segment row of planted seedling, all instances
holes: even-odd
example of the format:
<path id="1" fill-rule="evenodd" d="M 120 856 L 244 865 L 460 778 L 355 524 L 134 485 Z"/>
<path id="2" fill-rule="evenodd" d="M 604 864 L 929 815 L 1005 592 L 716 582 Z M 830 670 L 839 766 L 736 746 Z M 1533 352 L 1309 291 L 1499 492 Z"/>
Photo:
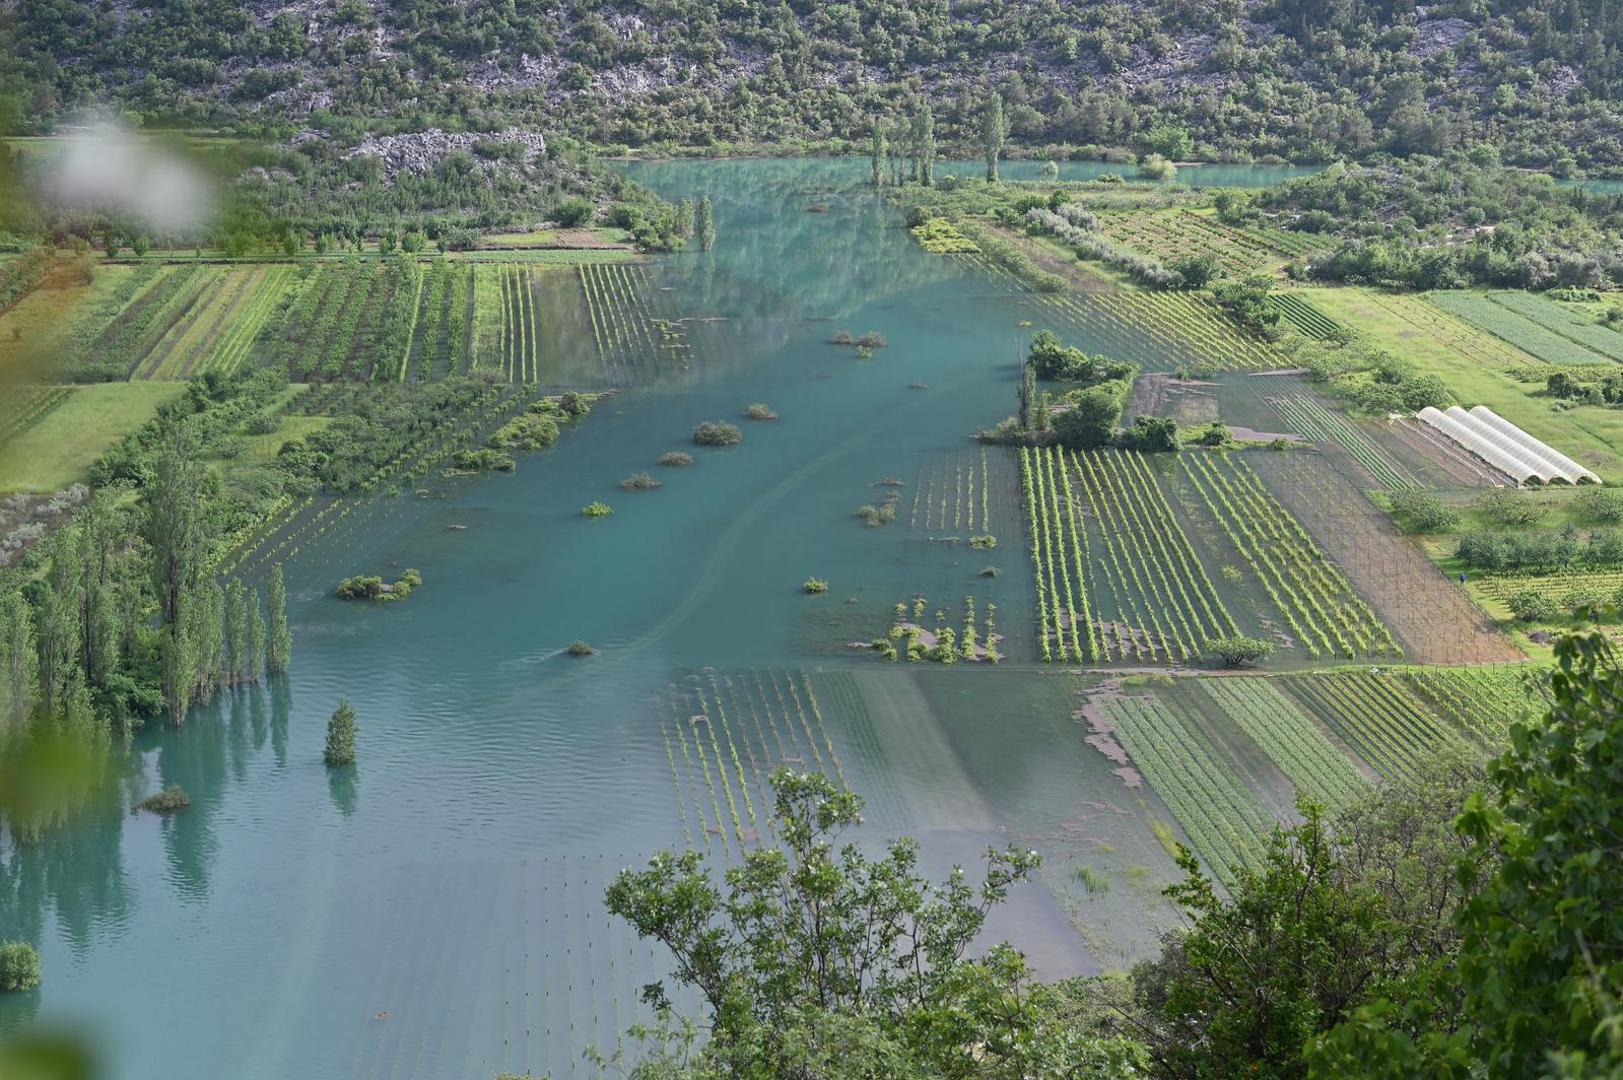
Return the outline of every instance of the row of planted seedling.
<path id="1" fill-rule="evenodd" d="M 909 526 L 930 529 L 961 529 L 991 531 L 988 448 L 982 446 L 978 464 L 973 460 L 966 462 L 961 455 L 952 455 L 952 476 L 947 476 L 947 462 L 940 457 L 920 472 L 909 514 Z"/>
<path id="2" fill-rule="evenodd" d="M 1231 884 L 1238 867 L 1255 867 L 1275 822 L 1262 808 L 1256 797 L 1203 735 L 1176 710 L 1155 698 L 1125 697 L 1100 703 L 1133 764 L 1172 813 L 1214 874 Z"/>
<path id="3" fill-rule="evenodd" d="M 1285 320 L 1306 336 L 1319 340 L 1328 340 L 1346 333 L 1343 327 L 1297 294 L 1291 293 L 1274 293 L 1269 300 Z"/>
<path id="4" fill-rule="evenodd" d="M 596 346 L 606 371 L 625 379 L 629 378 L 628 363 L 639 368 L 660 358 L 677 359 L 688 348 L 684 327 L 680 320 L 655 318 L 647 301 L 647 270 L 641 264 L 616 262 L 599 264 L 588 263 L 579 265 L 577 270 Z"/>
<path id="5" fill-rule="evenodd" d="M 1362 796 L 1368 786 L 1363 775 L 1349 759 L 1292 700 L 1265 678 L 1224 678 L 1202 680 L 1198 684 L 1280 769 L 1297 789 L 1334 811 Z"/>
<path id="6" fill-rule="evenodd" d="M 1142 633 L 1133 636 L 1134 659 L 1154 659 L 1158 642 L 1167 661 L 1189 661 L 1201 655 L 1207 641 L 1239 632 L 1238 628 L 1168 502 L 1152 470 L 1138 451 L 1101 450 L 1064 454 L 1081 485 L 1087 503 L 1096 516 L 1105 558 L 1102 566 L 1117 598 L 1118 617 L 1130 620 Z"/>
<path id="7" fill-rule="evenodd" d="M 721 673 L 709 669 L 687 677 L 670 695 L 660 722 L 685 836 L 699 836 L 707 847 L 714 845 L 730 856 L 735 850 L 740 856 L 761 839 L 761 830 L 776 836 L 769 776 L 778 767 L 821 772 L 844 787 L 844 773 L 809 677 L 804 673 L 763 672 Z"/>
<path id="8" fill-rule="evenodd" d="M 1508 743 L 1510 724 L 1528 720 L 1544 707 L 1540 684 L 1547 673 L 1542 669 L 1523 664 L 1446 668 L 1413 668 L 1402 671 L 1404 682 L 1440 716 L 1460 730 L 1470 733 L 1490 752 L 1497 752 Z"/>
<path id="9" fill-rule="evenodd" d="M 266 287 L 274 289 L 287 280 L 287 267 L 254 267 L 214 270 L 207 274 L 200 289 L 179 313 L 175 321 L 137 366 L 131 378 L 152 379 L 182 379 L 218 367 L 216 355 L 226 338 L 243 331 L 242 320 L 251 315 L 255 300 Z"/>
<path id="10" fill-rule="evenodd" d="M 1327 409 L 1306 395 L 1271 396 L 1266 399 L 1283 418 L 1305 436 L 1318 442 L 1333 442 L 1345 449 L 1385 489 L 1391 491 L 1418 490 L 1421 484 L 1348 419 Z"/>
<path id="11" fill-rule="evenodd" d="M 464 369 L 467 363 L 468 337 L 467 308 L 473 268 L 440 260 L 431 264 L 425 274 L 409 347 L 401 361 L 400 380 L 412 377 L 419 381 Z"/>
<path id="12" fill-rule="evenodd" d="M 1444 746 L 1458 741 L 1453 732 L 1421 708 L 1395 675 L 1371 672 L 1291 676 L 1284 681 L 1288 690 L 1311 708 L 1381 775 L 1390 780 L 1409 780 L 1415 775 L 1415 763 Z"/>
<path id="13" fill-rule="evenodd" d="M 962 661 L 998 664 L 1004 658 L 999 646 L 1002 637 L 997 630 L 997 606 L 991 602 L 987 604 L 984 621 L 978 620 L 974 596 L 965 596 L 961 637 L 946 609 L 934 609 L 933 630 L 927 621 L 928 601 L 923 595 L 916 595 L 910 604 L 901 601 L 895 605 L 893 622 L 885 636 L 875 639 L 870 645 L 882 658 L 894 662 L 904 658 L 909 662 L 932 662 L 950 666 Z"/>
<path id="14" fill-rule="evenodd" d="M 1056 469 L 1057 449 L 1020 448 L 1022 491 L 1030 535 L 1031 555 L 1038 599 L 1039 653 L 1043 661 L 1091 661 L 1099 657 L 1099 644 L 1089 598 L 1087 535 L 1069 484 L 1063 482 L 1063 463 Z"/>
<path id="15" fill-rule="evenodd" d="M 152 350 L 196 300 L 215 272 L 211 269 L 195 266 L 176 267 L 171 273 L 158 276 L 114 322 L 94 345 L 95 353 L 126 357 L 129 376 L 134 377 Z"/>
<path id="16" fill-rule="evenodd" d="M 1253 471 L 1234 455 L 1180 454 L 1185 474 L 1215 519 L 1249 564 L 1304 650 L 1313 658 L 1330 655 L 1351 659 L 1361 656 L 1402 656 L 1397 642 L 1369 606 L 1288 511 L 1263 486 Z"/>

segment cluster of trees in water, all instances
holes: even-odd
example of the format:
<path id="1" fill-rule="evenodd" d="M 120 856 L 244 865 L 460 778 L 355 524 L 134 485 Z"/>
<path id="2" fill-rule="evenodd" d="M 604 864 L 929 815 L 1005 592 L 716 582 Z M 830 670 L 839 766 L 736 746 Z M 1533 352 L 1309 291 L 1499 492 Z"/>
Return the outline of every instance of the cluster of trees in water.
<path id="1" fill-rule="evenodd" d="M 1364 1077 L 1491 1078 L 1614 1076 L 1623 1070 L 1623 930 L 1613 908 L 1623 889 L 1623 860 L 1615 859 L 1623 803 L 1623 674 L 1607 642 L 1598 636 L 1562 640 L 1547 688 L 1548 714 L 1514 729 L 1510 747 L 1485 765 L 1474 755 L 1437 757 L 1334 813 L 1303 799 L 1297 824 L 1276 829 L 1258 866 L 1231 868 L 1223 890 L 1187 849 L 1179 849 L 1183 879 L 1165 890 L 1186 918 L 1130 975 L 1041 984 L 1008 945 L 969 958 L 989 911 L 1039 870 L 1035 851 L 989 849 L 980 884 L 960 874 L 937 886 L 919 874 L 917 844 L 904 837 L 873 858 L 840 835 L 861 821 L 861 799 L 818 776 L 779 771 L 773 778 L 779 842 L 748 853 L 741 866 L 718 877 L 697 852 L 668 853 L 619 876 L 607 892 L 608 909 L 672 952 L 676 981 L 699 1001 L 700 1018 L 677 1017 L 662 984 L 652 991 L 661 1018 L 620 1061 L 643 1077 L 845 1076 L 1016 1078 Z"/>
<path id="2" fill-rule="evenodd" d="M 263 15 L 220 0 L 116 12 L 81 0 L 49 0 L 8 8 L 0 32 L 12 45 L 0 86 L 13 117 L 43 127 L 87 104 L 112 101 L 152 122 L 196 127 L 229 123 L 285 131 L 314 104 L 402 131 L 438 126 L 488 130 L 515 122 L 605 143 L 710 146 L 790 139 L 858 141 L 921 98 L 931 102 L 947 139 L 966 147 L 977 142 L 984 93 L 998 90 L 1009 135 L 1022 143 L 1122 149 L 1171 157 L 1331 159 L 1339 155 L 1440 153 L 1463 143 L 1494 140 L 1516 164 L 1564 168 L 1623 165 L 1616 101 L 1623 76 L 1616 0 L 1505 0 L 1426 7 L 1369 0 L 1283 0 L 1259 6 L 1153 0 L 1135 5 L 1057 5 L 1024 0 L 961 11 L 947 4 L 873 0 L 834 5 L 711 4 L 681 0 L 634 12 L 572 0 L 545 9 L 483 1 L 397 0 L 372 7 L 345 4 L 314 20 L 289 11 Z"/>

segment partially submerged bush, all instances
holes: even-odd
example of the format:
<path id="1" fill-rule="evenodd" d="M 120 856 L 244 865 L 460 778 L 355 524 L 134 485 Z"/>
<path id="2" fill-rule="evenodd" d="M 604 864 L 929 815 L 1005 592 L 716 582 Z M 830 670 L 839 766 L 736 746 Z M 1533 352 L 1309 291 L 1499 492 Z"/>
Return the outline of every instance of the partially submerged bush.
<path id="1" fill-rule="evenodd" d="M 7 941 L 0 944 L 0 991 L 21 992 L 35 989 L 40 983 L 41 969 L 38 955 L 34 947 L 25 942 Z"/>
<path id="2" fill-rule="evenodd" d="M 464 471 L 489 471 L 512 472 L 516 467 L 516 462 L 512 455 L 506 451 L 487 447 L 475 450 L 471 449 L 460 450 L 453 456 L 452 463 L 454 469 Z"/>
<path id="3" fill-rule="evenodd" d="M 357 714 L 352 705 L 346 699 L 342 699 L 329 720 L 323 758 L 326 765 L 333 767 L 342 767 L 354 764 L 356 757 Z"/>
<path id="4" fill-rule="evenodd" d="M 756 402 L 748 405 L 744 411 L 745 417 L 753 421 L 773 421 L 779 418 L 778 414 L 764 403 Z"/>
<path id="5" fill-rule="evenodd" d="M 804 583 L 803 588 L 806 593 L 812 595 L 822 594 L 828 592 L 828 581 L 815 578 L 808 578 Z"/>
<path id="6" fill-rule="evenodd" d="M 599 518 L 609 516 L 614 513 L 613 508 L 604 502 L 595 501 L 582 508 L 581 515 L 590 518 Z"/>
<path id="7" fill-rule="evenodd" d="M 336 589 L 336 594 L 340 599 L 351 600 L 362 599 L 383 602 L 393 602 L 403 600 L 422 584 L 421 573 L 415 569 L 407 569 L 399 580 L 392 584 L 386 583 L 378 575 L 358 575 L 341 580 Z"/>
<path id="8" fill-rule="evenodd" d="M 142 800 L 135 805 L 134 810 L 165 814 L 175 812 L 190 806 L 190 799 L 180 786 L 171 784 L 154 794 Z"/>
<path id="9" fill-rule="evenodd" d="M 998 542 L 995 535 L 987 534 L 971 536 L 969 543 L 972 549 L 981 550 L 987 550 L 996 548 Z"/>
<path id="10" fill-rule="evenodd" d="M 743 442 L 741 430 L 735 425 L 723 422 L 708 421 L 698 424 L 693 430 L 692 439 L 695 444 L 702 446 L 732 446 Z"/>
<path id="11" fill-rule="evenodd" d="M 568 655 L 578 657 L 590 656 L 595 652 L 594 648 L 589 644 L 582 640 L 576 640 L 567 647 L 567 651 Z"/>
<path id="12" fill-rule="evenodd" d="M 658 464 L 669 467 L 684 467 L 693 464 L 694 459 L 690 454 L 679 451 L 668 451 L 658 459 Z"/>
<path id="13" fill-rule="evenodd" d="M 631 475 L 619 483 L 622 489 L 628 491 L 644 491 L 659 488 L 662 484 L 645 471 Z"/>

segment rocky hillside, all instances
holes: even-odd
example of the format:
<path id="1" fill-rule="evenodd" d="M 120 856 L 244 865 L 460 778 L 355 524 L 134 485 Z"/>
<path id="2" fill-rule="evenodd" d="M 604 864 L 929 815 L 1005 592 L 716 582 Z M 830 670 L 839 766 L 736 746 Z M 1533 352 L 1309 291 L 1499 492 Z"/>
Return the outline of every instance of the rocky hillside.
<path id="1" fill-rule="evenodd" d="M 293 3 L 2 0 L 0 38 L 13 44 L 0 77 L 18 124 L 40 128 L 87 104 L 112 102 L 154 123 L 251 123 L 279 133 L 356 118 L 362 131 L 527 127 L 603 143 L 700 145 L 865 138 L 873 123 L 901 114 L 922 94 L 932 99 L 943 138 L 971 140 L 979 100 L 994 89 L 1004 96 L 1014 140 L 1194 156 L 1314 158 L 1438 152 L 1463 144 L 1494 142 L 1508 163 L 1565 169 L 1623 169 L 1621 0 L 1462 0 L 1425 6 L 1393 0 L 849 0 L 845 3 L 678 0 L 639 4 L 616 0 L 303 0 Z"/>

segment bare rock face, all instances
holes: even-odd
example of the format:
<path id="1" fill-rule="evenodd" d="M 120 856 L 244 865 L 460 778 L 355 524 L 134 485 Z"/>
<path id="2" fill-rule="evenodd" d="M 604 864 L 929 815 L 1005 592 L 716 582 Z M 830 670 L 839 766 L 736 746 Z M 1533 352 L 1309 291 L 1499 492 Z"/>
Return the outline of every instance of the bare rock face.
<path id="1" fill-rule="evenodd" d="M 437 128 L 420 132 L 381 136 L 370 135 L 345 154 L 346 158 L 369 156 L 380 158 L 388 175 L 392 176 L 402 172 L 421 174 L 434 170 L 445 157 L 454 152 L 462 151 L 477 155 L 479 145 L 491 143 L 517 144 L 523 147 L 520 163 L 527 166 L 546 151 L 546 142 L 541 134 L 513 129 L 495 133 L 447 132 Z"/>

